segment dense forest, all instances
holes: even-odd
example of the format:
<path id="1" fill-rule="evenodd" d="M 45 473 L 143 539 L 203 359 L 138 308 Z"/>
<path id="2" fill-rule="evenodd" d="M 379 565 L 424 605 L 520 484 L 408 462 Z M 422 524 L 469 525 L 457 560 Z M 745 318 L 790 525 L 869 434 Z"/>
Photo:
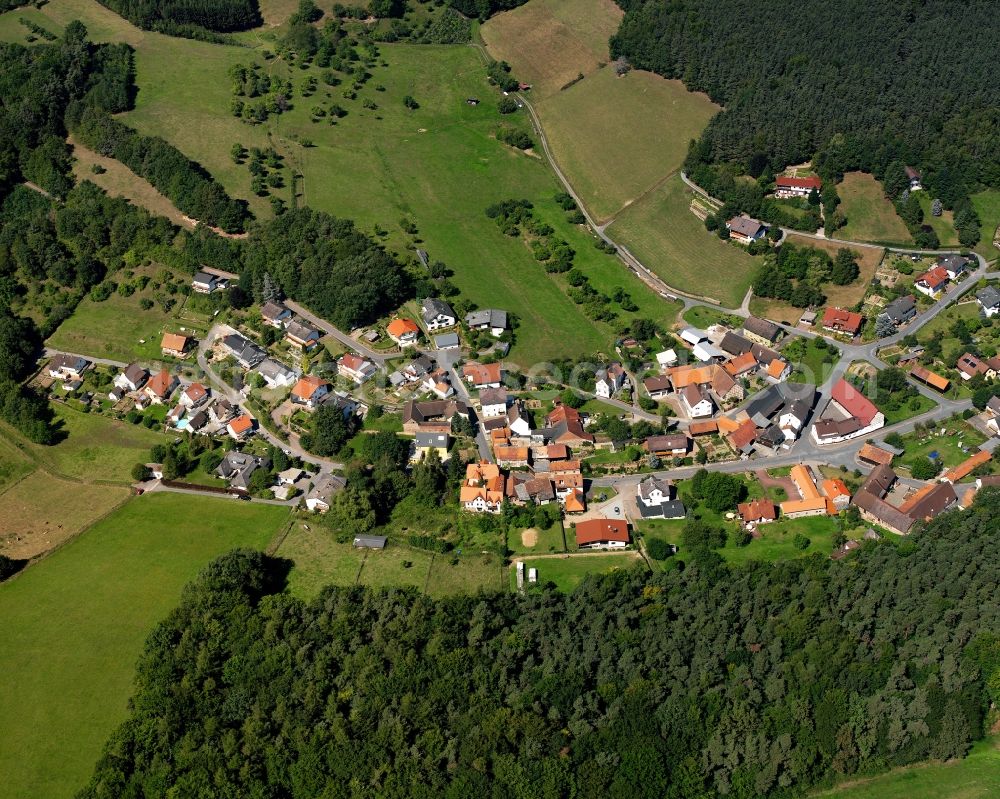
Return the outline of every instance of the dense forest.
<path id="1" fill-rule="evenodd" d="M 995 78 L 1000 27 L 995 5 L 983 0 L 929 0 L 904 4 L 896 0 L 852 0 L 835 4 L 816 0 L 783 0 L 751 6 L 741 0 L 617 0 L 627 14 L 611 43 L 612 56 L 627 58 L 633 65 L 684 81 L 690 89 L 705 92 L 726 108 L 713 119 L 688 159 L 689 172 L 701 165 L 734 164 L 755 177 L 812 159 L 823 176 L 831 178 L 850 170 L 864 170 L 881 179 L 894 161 L 921 169 L 925 186 L 949 208 L 980 185 L 1000 186 L 1000 86 Z"/>
<path id="2" fill-rule="evenodd" d="M 203 31 L 229 32 L 250 29 L 263 23 L 257 0 L 98 0 L 105 6 L 141 28 L 174 35 L 205 38 L 199 34 Z"/>
<path id="3" fill-rule="evenodd" d="M 635 798 L 790 797 L 839 777 L 879 771 L 923 759 L 961 757 L 979 735 L 1000 681 L 1000 607 L 996 595 L 1000 546 L 995 527 L 1000 493 L 986 489 L 970 511 L 945 514 L 900 544 L 873 542 L 844 562 L 815 556 L 791 562 L 727 567 L 708 549 L 683 550 L 667 572 L 625 571 L 588 579 L 573 593 L 488 594 L 436 601 L 410 590 L 329 588 L 308 605 L 279 591 L 286 565 L 249 551 L 232 552 L 213 563 L 185 590 L 179 607 L 151 634 L 138 666 L 131 716 L 112 736 L 81 799 L 104 796 L 409 797 L 568 797 Z"/>

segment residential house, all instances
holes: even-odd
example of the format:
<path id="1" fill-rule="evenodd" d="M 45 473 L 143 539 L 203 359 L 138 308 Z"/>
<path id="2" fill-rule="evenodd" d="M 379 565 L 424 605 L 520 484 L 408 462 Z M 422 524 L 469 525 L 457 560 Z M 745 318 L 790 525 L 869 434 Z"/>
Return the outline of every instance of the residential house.
<path id="1" fill-rule="evenodd" d="M 967 381 L 977 376 L 983 376 L 990 380 L 996 377 L 996 371 L 990 365 L 971 353 L 966 352 L 957 360 L 956 367 L 963 380 Z"/>
<path id="2" fill-rule="evenodd" d="M 932 298 L 936 298 L 947 285 L 949 281 L 949 276 L 947 270 L 943 267 L 935 266 L 917 278 L 914 284 L 914 288 L 924 294 Z"/>
<path id="3" fill-rule="evenodd" d="M 449 436 L 448 432 L 429 432 L 421 431 L 416 433 L 414 441 L 414 450 L 411 458 L 414 462 L 419 461 L 429 456 L 431 452 L 436 452 L 442 462 L 448 459 Z"/>
<path id="4" fill-rule="evenodd" d="M 776 189 L 775 194 L 778 198 L 805 197 L 809 195 L 813 190 L 820 191 L 822 186 L 821 180 L 818 176 L 798 177 L 779 176 L 775 180 Z"/>
<path id="5" fill-rule="evenodd" d="M 981 312 L 987 317 L 993 317 L 1000 312 L 1000 290 L 990 284 L 976 293 L 977 300 L 981 308 Z"/>
<path id="6" fill-rule="evenodd" d="M 290 398 L 293 404 L 300 405 L 310 409 L 317 407 L 330 390 L 330 384 L 325 380 L 317 376 L 302 376 L 294 386 L 290 394 Z"/>
<path id="7" fill-rule="evenodd" d="M 274 359 L 267 358 L 258 365 L 256 370 L 263 378 L 269 389 L 281 388 L 294 385 L 299 375 L 298 371 L 290 369 Z"/>
<path id="8" fill-rule="evenodd" d="M 209 294 L 218 289 L 225 287 L 226 281 L 217 276 L 204 271 L 199 271 L 195 273 L 192 282 L 192 288 L 196 293 Z"/>
<path id="9" fill-rule="evenodd" d="M 227 433 L 234 439 L 239 441 L 245 439 L 253 433 L 255 426 L 255 422 L 251 417 L 246 414 L 241 414 L 230 421 L 226 426 Z"/>
<path id="10" fill-rule="evenodd" d="M 529 466 L 530 460 L 530 448 L 527 446 L 518 446 L 503 445 L 494 447 L 494 454 L 498 465 L 507 468 L 525 468 Z"/>
<path id="11" fill-rule="evenodd" d="M 744 503 L 738 504 L 737 509 L 739 515 L 744 525 L 748 527 L 754 527 L 758 525 L 775 521 L 778 517 L 777 507 L 773 501 L 765 498 Z"/>
<path id="12" fill-rule="evenodd" d="M 480 400 L 482 411 L 482 415 L 487 418 L 505 416 L 507 412 L 508 395 L 506 390 L 502 388 L 485 388 L 480 393 Z"/>
<path id="13" fill-rule="evenodd" d="M 643 379 L 643 385 L 650 398 L 657 400 L 666 397 L 671 391 L 671 379 L 667 376 L 654 376 Z"/>
<path id="14" fill-rule="evenodd" d="M 260 310 L 262 321 L 266 324 L 277 329 L 281 329 L 292 320 L 292 312 L 283 303 L 272 301 L 267 301 L 262 305 Z"/>
<path id="15" fill-rule="evenodd" d="M 209 391 L 205 386 L 197 382 L 193 382 L 182 390 L 179 399 L 179 403 L 186 408 L 196 408 L 206 403 L 209 399 Z"/>
<path id="16" fill-rule="evenodd" d="M 505 488 L 505 497 L 515 504 L 521 505 L 528 504 L 545 505 L 555 501 L 556 497 L 551 482 L 547 477 L 530 475 L 530 473 L 514 471 L 510 473 Z"/>
<path id="17" fill-rule="evenodd" d="M 132 363 L 121 373 L 116 376 L 114 380 L 114 385 L 125 392 L 135 391 L 142 387 L 148 378 L 149 374 L 146 369 L 142 367 L 137 363 Z"/>
<path id="18" fill-rule="evenodd" d="M 825 479 L 822 483 L 822 489 L 823 493 L 832 505 L 832 509 L 835 513 L 846 509 L 850 503 L 851 495 L 849 490 L 843 480 L 837 478 L 832 479 Z"/>
<path id="19" fill-rule="evenodd" d="M 684 388 L 680 393 L 682 403 L 690 418 L 700 418 L 713 415 L 714 410 L 714 406 L 711 398 L 703 388 L 696 384 L 692 383 Z"/>
<path id="20" fill-rule="evenodd" d="M 330 509 L 334 496 L 346 488 L 346 479 L 330 474 L 321 474 L 315 480 L 312 487 L 305 497 L 305 503 L 308 511 L 324 513 Z"/>
<path id="21" fill-rule="evenodd" d="M 1000 397 L 992 397 L 988 402 L 985 411 L 987 417 L 986 426 L 991 430 L 994 435 L 1000 435 Z"/>
<path id="22" fill-rule="evenodd" d="M 783 430 L 776 424 L 772 424 L 762 429 L 758 429 L 755 438 L 754 442 L 757 448 L 763 449 L 772 454 L 773 454 L 785 444 L 787 439 Z"/>
<path id="23" fill-rule="evenodd" d="M 450 376 L 448 371 L 442 368 L 438 368 L 428 373 L 425 377 L 421 385 L 424 390 L 429 391 L 434 394 L 440 399 L 446 399 L 455 393 L 451 381 Z"/>
<path id="24" fill-rule="evenodd" d="M 935 266 L 943 268 L 946 272 L 950 280 L 954 281 L 969 269 L 972 263 L 972 259 L 958 254 L 947 254 L 939 257 Z"/>
<path id="25" fill-rule="evenodd" d="M 865 320 L 861 314 L 834 307 L 828 307 L 824 312 L 821 323 L 822 329 L 832 332 L 846 334 L 853 337 L 859 334 Z"/>
<path id="26" fill-rule="evenodd" d="M 316 329 L 304 324 L 297 320 L 292 320 L 287 325 L 285 329 L 285 339 L 293 346 L 301 350 L 308 351 L 312 350 L 319 344 L 321 337 L 320 332 Z"/>
<path id="27" fill-rule="evenodd" d="M 753 452 L 755 442 L 758 428 L 751 419 L 747 419 L 736 424 L 735 427 L 724 434 L 724 439 L 735 454 L 745 457 Z M 719 428 L 721 433 L 722 429 L 721 423 Z"/>
<path id="28" fill-rule="evenodd" d="M 163 404 L 171 395 L 178 385 L 178 380 L 176 376 L 164 369 L 150 377 L 143 389 L 144 394 L 152 404 Z"/>
<path id="29" fill-rule="evenodd" d="M 748 245 L 765 237 L 768 229 L 765 224 L 746 215 L 739 215 L 729 220 L 726 224 L 731 239 L 742 244 Z"/>
<path id="30" fill-rule="evenodd" d="M 246 491 L 250 485 L 250 479 L 254 473 L 260 469 L 269 469 L 271 461 L 266 457 L 230 450 L 223 458 L 216 470 L 217 475 L 228 482 L 231 487 Z"/>
<path id="31" fill-rule="evenodd" d="M 448 303 L 442 300 L 433 298 L 425 298 L 421 306 L 421 317 L 428 330 L 432 332 L 454 326 L 457 321 L 454 311 Z"/>
<path id="32" fill-rule="evenodd" d="M 791 441 L 797 439 L 811 411 L 815 393 L 811 392 L 814 396 L 808 399 L 799 398 L 788 402 L 782 409 L 777 420 L 777 426 L 782 432 L 786 441 Z"/>
<path id="33" fill-rule="evenodd" d="M 782 334 L 782 329 L 776 324 L 766 320 L 751 316 L 744 321 L 743 330 L 743 335 L 752 342 L 755 342 L 766 347 L 772 345 L 779 340 Z"/>
<path id="34" fill-rule="evenodd" d="M 877 466 L 889 466 L 894 458 L 894 454 L 873 444 L 866 442 L 861 448 L 858 454 L 858 459 L 862 462 Z"/>
<path id="35" fill-rule="evenodd" d="M 885 415 L 856 388 L 842 378 L 834 386 L 831 392 L 831 398 L 820 419 L 812 426 L 812 437 L 816 444 L 823 444 L 835 443 L 867 435 L 885 425 Z"/>
<path id="36" fill-rule="evenodd" d="M 504 497 L 505 480 L 497 465 L 484 461 L 477 463 L 471 463 L 467 464 L 465 481 L 460 490 L 460 504 L 466 511 L 482 513 L 484 512 L 499 513 Z"/>
<path id="37" fill-rule="evenodd" d="M 810 469 L 802 464 L 797 464 L 791 468 L 790 477 L 799 492 L 801 498 L 797 500 L 789 500 L 781 504 L 781 514 L 788 518 L 796 518 L 828 514 L 827 499 L 821 494 L 814 481 Z"/>
<path id="38" fill-rule="evenodd" d="M 526 437 L 530 436 L 532 431 L 531 424 L 531 419 L 524 405 L 520 399 L 515 399 L 507 410 L 506 418 L 507 420 L 507 427 L 511 430 L 511 435 L 519 437 Z"/>
<path id="39" fill-rule="evenodd" d="M 414 434 L 418 432 L 433 432 L 446 433 L 451 432 L 453 421 L 457 417 L 468 418 L 469 414 L 468 408 L 463 401 L 455 400 L 440 400 L 421 402 L 410 400 L 404 405 L 402 417 L 403 433 Z"/>
<path id="40" fill-rule="evenodd" d="M 337 360 L 338 374 L 353 381 L 359 385 L 365 382 L 377 373 L 377 367 L 372 362 L 352 353 L 346 353 Z"/>
<path id="41" fill-rule="evenodd" d="M 550 431 L 549 436 L 551 443 L 562 443 L 571 446 L 594 442 L 594 437 L 585 432 L 579 411 L 564 405 L 557 405 L 546 419 L 546 426 Z"/>
<path id="42" fill-rule="evenodd" d="M 919 171 L 913 167 L 907 165 L 904 170 L 909 183 L 910 192 L 922 190 L 921 175 Z"/>
<path id="43" fill-rule="evenodd" d="M 492 309 L 484 309 L 471 312 L 465 316 L 465 321 L 468 327 L 472 330 L 489 330 L 491 334 L 495 337 L 501 336 L 508 326 L 507 314 L 506 310 Z"/>
<path id="44" fill-rule="evenodd" d="M 758 362 L 751 352 L 748 351 L 731 359 L 722 365 L 725 370 L 732 378 L 739 378 L 750 374 L 757 370 L 758 366 Z"/>
<path id="45" fill-rule="evenodd" d="M 79 356 L 59 353 L 53 356 L 46 367 L 49 376 L 56 380 L 69 381 L 75 381 L 81 379 L 83 373 L 90 365 L 89 361 Z"/>
<path id="46" fill-rule="evenodd" d="M 624 520 L 599 518 L 578 522 L 575 527 L 575 535 L 578 549 L 624 549 L 629 543 L 628 523 Z"/>
<path id="47" fill-rule="evenodd" d="M 417 343 L 420 333 L 420 328 L 413 320 L 406 318 L 398 318 L 391 321 L 386 327 L 386 331 L 389 336 L 395 343 L 401 347 L 413 346 Z"/>
<path id="48" fill-rule="evenodd" d="M 910 369 L 910 375 L 916 380 L 940 392 L 946 392 L 950 386 L 950 380 L 929 370 L 915 362 L 914 362 Z"/>
<path id="49" fill-rule="evenodd" d="M 161 342 L 161 351 L 164 356 L 180 358 L 186 358 L 192 343 L 192 339 L 184 335 L 167 332 L 163 336 Z"/>
<path id="50" fill-rule="evenodd" d="M 752 347 L 752 342 L 745 337 L 732 331 L 727 331 L 719 343 L 719 347 L 725 352 L 733 356 L 738 356 L 751 351 Z"/>
<path id="51" fill-rule="evenodd" d="M 615 362 L 609 365 L 608 367 L 600 369 L 596 372 L 595 393 L 597 397 L 604 398 L 610 398 L 616 394 L 626 385 L 628 381 L 626 372 L 620 363 Z"/>
<path id="52" fill-rule="evenodd" d="M 766 367 L 765 372 L 768 378 L 773 381 L 780 382 L 785 381 L 791 375 L 792 369 L 791 364 L 780 358 L 775 358 L 768 363 Z"/>
<path id="53" fill-rule="evenodd" d="M 917 313 L 916 301 L 914 295 L 907 295 L 897 298 L 885 306 L 878 318 L 887 318 L 897 327 L 907 323 L 913 319 Z"/>
<path id="54" fill-rule="evenodd" d="M 642 517 L 648 518 L 682 519 L 686 514 L 686 510 L 682 502 L 677 500 L 673 484 L 668 480 L 651 476 L 642 480 L 637 487 L 637 507 Z"/>
<path id="55" fill-rule="evenodd" d="M 238 410 L 226 398 L 217 398 L 208 409 L 210 417 L 215 424 L 224 424 L 236 416 Z"/>
<path id="56" fill-rule="evenodd" d="M 248 369 L 258 366 L 266 357 L 266 351 L 240 334 L 230 334 L 223 338 L 222 345 L 237 361 L 243 368 Z"/>
<path id="57" fill-rule="evenodd" d="M 500 363 L 495 362 L 490 364 L 471 363 L 464 365 L 462 373 L 464 379 L 479 391 L 485 388 L 499 388 L 502 383 L 502 368 Z"/>
<path id="58" fill-rule="evenodd" d="M 649 454 L 661 457 L 682 457 L 686 455 L 689 449 L 690 442 L 687 435 L 683 433 L 648 436 L 643 443 L 643 447 Z"/>
<path id="59" fill-rule="evenodd" d="M 334 407 L 340 409 L 345 420 L 358 413 L 359 403 L 350 396 L 344 392 L 338 391 L 331 391 L 319 399 L 319 405 L 323 407 Z"/>

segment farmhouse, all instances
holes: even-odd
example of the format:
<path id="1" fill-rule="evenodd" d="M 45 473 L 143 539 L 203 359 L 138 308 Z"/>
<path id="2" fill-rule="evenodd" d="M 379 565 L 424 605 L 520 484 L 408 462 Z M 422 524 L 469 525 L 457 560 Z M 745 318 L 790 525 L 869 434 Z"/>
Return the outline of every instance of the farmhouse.
<path id="1" fill-rule="evenodd" d="M 79 380 L 84 372 L 90 365 L 89 361 L 79 356 L 66 354 L 56 354 L 47 365 L 47 373 L 54 379 L 68 381 Z"/>
<path id="2" fill-rule="evenodd" d="M 529 465 L 530 455 L 530 449 L 526 446 L 496 446 L 494 452 L 497 462 L 499 466 L 507 468 L 524 468 Z"/>
<path id="3" fill-rule="evenodd" d="M 495 362 L 490 364 L 470 363 L 463 366 L 462 377 L 475 388 L 481 390 L 485 388 L 500 388 L 502 381 L 502 369 L 500 363 Z"/>
<path id="4" fill-rule="evenodd" d="M 820 178 L 815 176 L 805 177 L 794 177 L 780 176 L 775 179 L 776 189 L 775 193 L 778 198 L 801 197 L 808 196 L 812 190 L 820 191 L 822 186 Z"/>
<path id="5" fill-rule="evenodd" d="M 751 316 L 744 321 L 743 330 L 744 336 L 752 342 L 755 342 L 765 347 L 773 345 L 782 336 L 782 330 L 778 325 L 766 320 Z"/>
<path id="6" fill-rule="evenodd" d="M 822 318 L 821 325 L 824 330 L 856 336 L 863 325 L 864 320 L 861 314 L 834 307 L 830 307 L 825 310 Z"/>
<path id="7" fill-rule="evenodd" d="M 679 434 L 656 435 L 647 437 L 642 446 L 648 453 L 661 457 L 682 457 L 687 454 L 690 442 L 686 434 L 678 433 Z"/>
<path id="8" fill-rule="evenodd" d="M 508 396 L 507 391 L 502 388 L 487 388 L 480 391 L 480 400 L 483 417 L 497 417 L 506 415 L 507 410 Z"/>
<path id="9" fill-rule="evenodd" d="M 192 343 L 192 339 L 186 336 L 167 332 L 163 336 L 161 343 L 161 351 L 163 355 L 178 358 L 185 358 Z"/>
<path id="10" fill-rule="evenodd" d="M 791 468 L 790 477 L 799 492 L 801 498 L 797 500 L 791 500 L 781 503 L 781 509 L 782 515 L 788 518 L 796 518 L 819 515 L 825 515 L 827 511 L 827 501 L 816 486 L 811 473 L 807 466 L 797 464 Z"/>
<path id="11" fill-rule="evenodd" d="M 414 434 L 418 432 L 450 432 L 454 417 L 468 418 L 469 412 L 465 403 L 457 400 L 441 400 L 422 402 L 410 400 L 404 405 L 402 417 L 404 433 Z"/>
<path id="12" fill-rule="evenodd" d="M 293 387 L 290 396 L 292 403 L 311 409 L 317 407 L 320 402 L 329 392 L 330 386 L 328 382 L 317 376 L 302 376 Z"/>
<path id="13" fill-rule="evenodd" d="M 319 343 L 321 336 L 320 332 L 316 329 L 306 325 L 297 320 L 293 320 L 288 323 L 285 330 L 285 339 L 293 346 L 305 351 L 309 351 L 316 347 Z"/>
<path id="14" fill-rule="evenodd" d="M 445 301 L 433 298 L 425 298 L 421 306 L 421 317 L 430 332 L 454 326 L 457 320 L 454 312 L 450 305 Z"/>
<path id="15" fill-rule="evenodd" d="M 291 311 L 280 302 L 268 301 L 262 305 L 260 310 L 262 321 L 266 324 L 277 329 L 281 329 L 290 321 L 292 316 Z"/>
<path id="16" fill-rule="evenodd" d="M 830 400 L 817 422 L 812 426 L 812 437 L 816 444 L 836 443 L 866 435 L 884 426 L 885 420 L 884 414 L 857 389 L 842 378 L 833 387 Z"/>
<path id="17" fill-rule="evenodd" d="M 884 307 L 878 318 L 887 318 L 897 327 L 898 327 L 910 321 L 916 316 L 917 310 L 916 301 L 914 295 L 908 295 L 897 298 Z"/>
<path id="18" fill-rule="evenodd" d="M 992 285 L 988 285 L 976 293 L 976 297 L 982 312 L 987 317 L 992 317 L 1000 312 L 1000 291 Z"/>
<path id="19" fill-rule="evenodd" d="M 552 443 L 562 443 L 570 446 L 593 442 L 595 437 L 585 432 L 580 414 L 577 410 L 564 405 L 559 405 L 549 414 L 546 420 L 546 426 L 550 431 L 549 438 Z"/>
<path id="20" fill-rule="evenodd" d="M 695 383 L 691 383 L 684 388 L 680 393 L 682 403 L 690 418 L 700 418 L 713 415 L 714 410 L 714 406 L 711 398 L 705 390 Z"/>
<path id="21" fill-rule="evenodd" d="M 735 332 L 731 331 L 727 331 L 724 335 L 719 344 L 720 349 L 733 356 L 741 355 L 750 352 L 752 348 L 752 344 L 750 340 Z"/>
<path id="22" fill-rule="evenodd" d="M 623 549 L 629 544 L 628 524 L 624 520 L 597 518 L 576 523 L 575 533 L 576 541 L 579 549 Z"/>
<path id="23" fill-rule="evenodd" d="M 359 356 L 352 353 L 346 353 L 337 360 L 338 370 L 338 374 L 353 381 L 359 385 L 371 378 L 377 371 L 377 367 L 371 362 Z"/>
<path id="24" fill-rule="evenodd" d="M 390 322 L 386 328 L 386 332 L 393 341 L 401 347 L 410 346 L 416 344 L 420 333 L 420 328 L 413 320 L 405 318 L 397 318 Z"/>
<path id="25" fill-rule="evenodd" d="M 485 512 L 494 513 L 499 513 L 504 497 L 504 478 L 497 465 L 484 461 L 477 463 L 471 463 L 467 464 L 465 482 L 461 488 L 459 501 L 463 508 L 468 511 L 481 513 Z"/>
<path id="26" fill-rule="evenodd" d="M 485 309 L 483 310 L 473 311 L 466 315 L 465 320 L 467 326 L 472 330 L 489 330 L 493 336 L 500 337 L 507 328 L 507 313 L 505 310 L 493 309 Z"/>
<path id="27" fill-rule="evenodd" d="M 442 368 L 439 368 L 429 373 L 428 373 L 421 384 L 422 388 L 433 393 L 440 399 L 446 399 L 455 393 L 450 381 L 450 377 L 448 372 Z"/>
<path id="28" fill-rule="evenodd" d="M 726 224 L 731 239 L 740 243 L 748 245 L 765 237 L 767 233 L 767 227 L 760 221 L 745 215 L 739 215 L 729 220 Z"/>
<path id="29" fill-rule="evenodd" d="M 949 276 L 947 271 L 944 267 L 936 266 L 917 278 L 914 284 L 914 288 L 924 294 L 932 298 L 936 298 L 949 282 Z"/>
<path id="30" fill-rule="evenodd" d="M 306 494 L 305 501 L 307 509 L 313 512 L 324 513 L 329 510 L 334 496 L 346 487 L 346 479 L 330 474 L 321 474 L 316 479 L 310 491 Z"/>
<path id="31" fill-rule="evenodd" d="M 750 351 L 735 357 L 723 364 L 725 370 L 732 378 L 738 378 L 748 374 L 754 371 L 758 368 L 758 362 Z"/>
<path id="32" fill-rule="evenodd" d="M 199 271 L 195 273 L 192 282 L 192 288 L 196 293 L 209 294 L 218 289 L 225 287 L 226 281 L 214 275 L 204 271 Z"/>
<path id="33" fill-rule="evenodd" d="M 730 430 L 725 434 L 724 439 L 735 454 L 743 456 L 749 456 L 753 451 L 758 429 L 752 420 L 746 419 L 741 422 L 737 423 L 734 428 Z M 720 424 L 720 431 L 723 429 Z"/>

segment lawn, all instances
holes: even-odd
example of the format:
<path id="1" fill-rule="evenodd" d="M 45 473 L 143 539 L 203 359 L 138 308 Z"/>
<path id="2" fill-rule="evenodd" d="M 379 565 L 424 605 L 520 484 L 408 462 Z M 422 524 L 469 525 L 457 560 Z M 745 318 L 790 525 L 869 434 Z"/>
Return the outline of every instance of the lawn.
<path id="1" fill-rule="evenodd" d="M 429 595 L 437 598 L 462 593 L 474 594 L 481 590 L 490 591 L 500 591 L 505 589 L 504 564 L 498 555 L 484 554 L 458 556 L 436 554 L 431 564 L 426 590 Z"/>
<path id="2" fill-rule="evenodd" d="M 723 323 L 733 316 L 721 310 L 713 307 L 702 305 L 693 305 L 686 310 L 683 315 L 683 321 L 699 329 L 704 330 L 713 325 Z M 739 328 L 742 324 L 742 320 L 733 326 Z"/>
<path id="3" fill-rule="evenodd" d="M 942 215 L 938 217 L 933 216 L 931 212 L 933 197 L 926 191 L 918 191 L 916 193 L 923 211 L 924 223 L 930 226 L 935 231 L 942 247 L 955 247 L 959 246 L 957 233 L 953 224 L 953 211 L 943 210 Z"/>
<path id="4" fill-rule="evenodd" d="M 793 373 L 788 380 L 819 386 L 828 378 L 834 367 L 839 352 L 835 345 L 827 344 L 825 339 L 807 339 L 803 337 L 795 337 L 783 348 L 783 353 L 793 367 Z"/>
<path id="5" fill-rule="evenodd" d="M 1000 739 L 994 737 L 977 742 L 968 756 L 958 761 L 922 763 L 868 779 L 854 780 L 839 787 L 813 794 L 812 797 L 828 797 L 832 799 L 986 799 L 1000 795 Z"/>
<path id="6" fill-rule="evenodd" d="M 7 440 L 0 438 L 0 495 L 32 472 L 35 466 L 23 452 Z M 9 518 L 1 515 L 0 518 Z"/>
<path id="7" fill-rule="evenodd" d="M 125 485 L 131 482 L 130 471 L 135 462 L 148 462 L 150 448 L 156 443 L 165 443 L 171 438 L 164 433 L 92 413 L 85 413 L 72 409 L 64 403 L 53 403 L 55 417 L 63 438 L 58 444 L 51 446 L 24 444 L 29 454 L 54 473 L 71 479 L 91 481 L 109 481 Z M 10 429 L 4 426 L 4 431 L 11 436 Z"/>
<path id="8" fill-rule="evenodd" d="M 995 260 L 998 255 L 997 249 L 993 244 L 997 229 L 1000 224 L 1000 190 L 988 189 L 971 196 L 971 201 L 981 221 L 981 227 L 980 242 L 975 246 L 975 251 L 989 260 Z"/>
<path id="9" fill-rule="evenodd" d="M 986 440 L 985 436 L 964 422 L 950 420 L 942 423 L 929 435 L 913 432 L 903 436 L 905 453 L 899 460 L 900 464 L 905 466 L 917 458 L 927 457 L 936 452 L 938 460 L 943 464 L 944 468 L 950 468 L 959 464 L 975 453 L 979 445 Z M 945 432 L 941 433 L 942 428 Z"/>
<path id="10" fill-rule="evenodd" d="M 837 188 L 842 201 L 840 208 L 847 218 L 847 224 L 835 232 L 834 237 L 849 240 L 910 244 L 912 240 L 905 224 L 896 212 L 892 203 L 885 197 L 881 184 L 869 173 L 854 172 L 845 174 L 843 181 Z"/>
<path id="11" fill-rule="evenodd" d="M 722 241 L 705 229 L 703 223 L 689 210 L 692 194 L 677 175 L 672 177 L 641 200 L 622 212 L 608 229 L 608 234 L 628 248 L 634 255 L 668 284 L 688 293 L 705 297 L 732 308 L 739 306 L 761 261 L 754 259 L 736 245 Z"/>
<path id="12" fill-rule="evenodd" d="M 514 76 L 532 85 L 531 98 L 545 97 L 557 92 L 580 75 L 590 75 L 609 60 L 608 39 L 618 28 L 624 12 L 611 0 L 577 0 L 571 3 L 560 0 L 533 0 L 516 9 L 493 16 L 480 29 L 480 34 L 493 58 L 510 62 Z"/>
<path id="13" fill-rule="evenodd" d="M 16 558 L 30 558 L 51 550 L 74 536 L 128 498 L 128 490 L 124 487 L 81 483 L 54 477 L 43 470 L 36 470 L 8 488 L 0 496 L 0 553 Z"/>
<path id="14" fill-rule="evenodd" d="M 358 579 L 358 583 L 372 587 L 398 587 L 409 586 L 423 591 L 427 585 L 433 554 L 429 552 L 402 546 L 390 541 L 385 550 L 369 550 L 365 552 Z"/>
<path id="15" fill-rule="evenodd" d="M 920 394 L 905 401 L 899 408 L 891 410 L 883 409 L 886 425 L 891 426 L 929 411 L 936 407 L 936 403 L 932 399 Z"/>
<path id="16" fill-rule="evenodd" d="M 0 765 L 7 797 L 71 797 L 87 778 L 108 735 L 126 716 L 135 663 L 153 626 L 177 604 L 181 589 L 211 559 L 235 546 L 264 547 L 289 514 L 286 508 L 172 494 L 154 494 L 135 499 L 63 548 L 0 587 L 0 667 L 6 677 L 0 687 L 0 706 L 4 707 L 5 728 L 0 743 Z"/>
<path id="17" fill-rule="evenodd" d="M 609 553 L 568 555 L 562 558 L 524 558 L 526 586 L 528 570 L 532 568 L 538 568 L 538 584 L 543 586 L 550 582 L 560 591 L 568 593 L 578 586 L 588 574 L 604 574 L 615 570 L 636 567 L 646 569 L 645 563 L 635 551 L 629 553 Z M 512 589 L 516 589 L 516 567 L 511 565 L 509 578 Z"/>
<path id="18" fill-rule="evenodd" d="M 545 529 L 531 528 L 524 530 L 511 530 L 507 537 L 507 547 L 511 552 L 521 555 L 542 554 L 565 551 L 565 542 L 562 525 L 557 522 Z"/>
<path id="19" fill-rule="evenodd" d="M 537 110 L 554 156 L 576 190 L 599 223 L 607 222 L 655 187 L 682 165 L 690 140 L 696 138 L 719 109 L 705 95 L 689 92 L 679 80 L 670 81 L 652 73 L 636 71 L 619 78 L 611 67 L 607 67 L 538 104 Z"/>

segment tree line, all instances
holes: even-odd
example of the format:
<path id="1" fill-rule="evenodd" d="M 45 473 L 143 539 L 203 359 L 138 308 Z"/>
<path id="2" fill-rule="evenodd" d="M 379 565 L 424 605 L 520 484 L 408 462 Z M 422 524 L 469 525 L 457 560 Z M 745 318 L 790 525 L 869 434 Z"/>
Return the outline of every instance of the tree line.
<path id="1" fill-rule="evenodd" d="M 409 589 L 329 588 L 308 604 L 280 590 L 288 564 L 248 550 L 231 553 L 211 564 L 184 592 L 179 606 L 151 634 L 138 664 L 130 717 L 111 737 L 81 798 L 112 795 L 191 794 L 276 796 L 609 797 L 790 797 L 841 778 L 874 773 L 924 759 L 961 757 L 982 734 L 987 708 L 1000 697 L 1000 605 L 994 599 L 1000 548 L 995 532 L 1000 493 L 985 488 L 970 511 L 948 513 L 896 545 L 873 541 L 845 562 L 816 555 L 789 562 L 728 566 L 694 535 L 664 572 L 653 574 L 637 569 L 590 577 L 573 593 L 483 594 L 435 601 Z"/>
<path id="2" fill-rule="evenodd" d="M 245 30 L 261 25 L 263 21 L 257 0 L 99 0 L 101 4 L 143 29 L 190 38 L 215 39 L 208 32 L 229 32 Z"/>
<path id="3" fill-rule="evenodd" d="M 680 4 L 661 0 L 617 0 L 627 14 L 611 42 L 611 57 L 626 57 L 634 66 L 683 80 L 690 90 L 703 91 L 726 108 L 713 118 L 690 155 L 689 165 L 734 166 L 756 178 L 811 159 L 825 179 L 854 170 L 868 171 L 881 180 L 894 161 L 920 169 L 925 187 L 948 208 L 983 186 L 1000 186 L 1000 89 L 993 77 L 1000 22 L 988 4 L 967 0 L 935 0 L 902 6 L 893 0 L 865 3 L 863 14 L 852 4 L 781 0 L 748 12 L 740 0 L 692 0 Z"/>

